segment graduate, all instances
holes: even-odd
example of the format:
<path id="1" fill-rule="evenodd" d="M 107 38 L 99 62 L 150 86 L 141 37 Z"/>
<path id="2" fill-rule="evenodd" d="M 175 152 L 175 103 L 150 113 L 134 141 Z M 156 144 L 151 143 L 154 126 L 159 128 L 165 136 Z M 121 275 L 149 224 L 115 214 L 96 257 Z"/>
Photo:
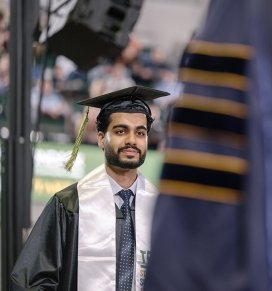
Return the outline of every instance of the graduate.
<path id="1" fill-rule="evenodd" d="M 105 163 L 92 171 L 79 181 L 55 194 L 48 203 L 37 221 L 18 258 L 11 275 L 13 282 L 24 290 L 92 291 L 121 290 L 143 290 L 146 266 L 150 252 L 150 230 L 154 203 L 157 196 L 157 189 L 136 169 L 144 163 L 148 144 L 148 136 L 153 120 L 151 110 L 146 102 L 155 98 L 170 95 L 166 92 L 139 86 L 134 86 L 79 102 L 79 104 L 92 107 L 101 108 L 100 112 L 97 117 L 97 132 L 98 146 L 104 151 Z M 65 166 L 68 170 L 72 168 L 87 121 L 88 111 L 72 152 L 72 156 Z"/>

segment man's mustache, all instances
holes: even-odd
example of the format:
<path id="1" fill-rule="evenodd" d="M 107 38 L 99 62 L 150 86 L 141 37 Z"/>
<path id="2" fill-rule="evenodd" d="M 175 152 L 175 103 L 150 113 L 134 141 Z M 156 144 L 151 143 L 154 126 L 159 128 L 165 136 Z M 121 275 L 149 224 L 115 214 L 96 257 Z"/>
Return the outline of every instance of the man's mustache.
<path id="1" fill-rule="evenodd" d="M 124 150 L 128 149 L 132 149 L 136 150 L 139 154 L 141 154 L 141 150 L 139 149 L 135 146 L 131 145 L 131 147 L 129 144 L 128 146 L 124 146 L 124 147 L 118 149 L 118 153 L 119 153 Z"/>

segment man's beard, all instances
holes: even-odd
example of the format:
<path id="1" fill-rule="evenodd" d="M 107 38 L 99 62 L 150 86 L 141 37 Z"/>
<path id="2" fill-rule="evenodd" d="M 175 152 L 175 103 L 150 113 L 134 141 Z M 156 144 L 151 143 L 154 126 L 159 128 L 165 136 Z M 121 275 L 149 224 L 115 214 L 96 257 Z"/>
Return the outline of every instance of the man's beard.
<path id="1" fill-rule="evenodd" d="M 133 146 L 129 146 L 118 149 L 118 151 L 116 154 L 113 149 L 109 146 L 110 147 L 105 148 L 105 154 L 106 162 L 110 165 L 124 169 L 135 169 L 139 167 L 144 163 L 146 155 L 146 152 L 142 153 L 139 149 Z M 139 157 L 138 161 L 121 160 L 119 155 L 122 150 L 126 149 L 127 148 L 132 148 L 138 151 L 139 155 Z"/>

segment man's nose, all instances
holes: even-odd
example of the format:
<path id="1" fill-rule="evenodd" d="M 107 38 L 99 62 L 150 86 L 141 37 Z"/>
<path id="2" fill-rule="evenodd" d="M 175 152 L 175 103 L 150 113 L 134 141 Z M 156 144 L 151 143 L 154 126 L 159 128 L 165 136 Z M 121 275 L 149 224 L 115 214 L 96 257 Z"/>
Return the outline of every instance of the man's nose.
<path id="1" fill-rule="evenodd" d="M 126 144 L 131 144 L 135 145 L 136 143 L 136 136 L 134 132 L 129 132 L 129 134 L 127 136 L 126 140 Z"/>

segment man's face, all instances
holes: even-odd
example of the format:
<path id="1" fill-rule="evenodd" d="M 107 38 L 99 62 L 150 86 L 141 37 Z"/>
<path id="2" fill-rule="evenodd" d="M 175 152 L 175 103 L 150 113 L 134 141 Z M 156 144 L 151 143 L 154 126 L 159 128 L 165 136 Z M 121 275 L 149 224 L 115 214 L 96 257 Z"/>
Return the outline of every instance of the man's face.
<path id="1" fill-rule="evenodd" d="M 110 122 L 106 133 L 98 132 L 98 146 L 104 150 L 106 162 L 109 166 L 113 166 L 124 169 L 133 169 L 137 168 L 144 163 L 147 149 L 147 120 L 145 114 L 141 113 L 127 113 L 120 112 L 116 113 L 112 113 L 110 117 Z"/>

